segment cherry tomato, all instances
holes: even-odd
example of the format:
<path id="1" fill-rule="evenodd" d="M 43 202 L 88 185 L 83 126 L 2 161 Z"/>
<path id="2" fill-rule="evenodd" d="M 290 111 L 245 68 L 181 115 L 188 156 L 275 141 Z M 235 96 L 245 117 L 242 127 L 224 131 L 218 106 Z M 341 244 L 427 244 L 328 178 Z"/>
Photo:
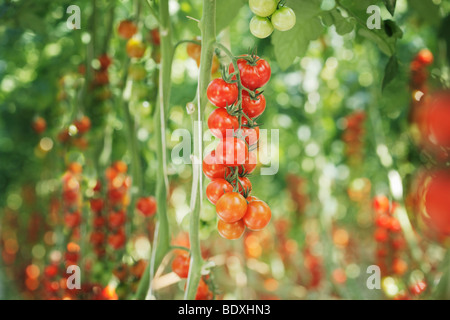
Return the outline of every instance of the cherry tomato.
<path id="1" fill-rule="evenodd" d="M 206 189 L 206 195 L 208 199 L 211 203 L 215 205 L 219 199 L 221 197 L 226 193 L 231 192 L 233 191 L 233 187 L 229 182 L 224 179 L 213 179 L 208 185 Z"/>
<path id="2" fill-rule="evenodd" d="M 203 171 L 206 176 L 211 180 L 221 178 L 225 178 L 227 170 L 226 166 L 218 162 L 218 160 L 216 156 L 214 149 L 209 155 L 205 156 L 205 157 L 203 161 Z"/>
<path id="3" fill-rule="evenodd" d="M 244 141 L 237 138 L 232 138 L 228 137 L 225 139 L 220 141 L 216 148 L 215 152 L 218 164 L 223 164 L 227 166 L 236 166 L 245 164 L 245 160 L 247 159 L 248 155 L 248 148 Z"/>
<path id="4" fill-rule="evenodd" d="M 46 120 L 44 118 L 40 117 L 36 117 L 33 122 L 32 125 L 32 127 L 35 132 L 39 134 L 41 134 L 46 130 L 47 126 Z"/>
<path id="5" fill-rule="evenodd" d="M 210 300 L 212 297 L 212 293 L 209 289 L 208 285 L 206 283 L 203 279 L 200 279 L 196 295 L 195 300 Z"/>
<path id="6" fill-rule="evenodd" d="M 138 201 L 136 205 L 137 211 L 143 215 L 143 216 L 148 217 L 154 215 L 157 211 L 157 203 L 156 199 L 152 196 L 148 197 L 141 197 Z"/>
<path id="7" fill-rule="evenodd" d="M 376 196 L 373 201 L 373 206 L 376 212 L 381 213 L 387 213 L 389 210 L 389 200 L 386 196 L 382 195 L 378 195 L 380 196 Z"/>
<path id="8" fill-rule="evenodd" d="M 197 60 L 200 61 L 201 53 L 201 46 L 202 45 L 190 42 L 187 45 L 186 49 L 188 56 L 197 61 Z M 196 38 L 193 40 L 200 41 L 200 38 Z"/>
<path id="9" fill-rule="evenodd" d="M 252 185 L 250 181 L 247 177 L 238 177 L 239 182 L 236 181 L 237 185 L 238 183 L 239 193 L 245 197 L 245 194 L 249 195 L 252 190 Z"/>
<path id="10" fill-rule="evenodd" d="M 67 227 L 70 228 L 74 228 L 80 225 L 81 221 L 81 213 L 78 211 L 74 212 L 66 212 L 64 216 L 64 221 Z"/>
<path id="11" fill-rule="evenodd" d="M 269 19 L 264 17 L 254 16 L 251 20 L 249 25 L 251 33 L 256 37 L 262 39 L 269 37 L 273 32 L 274 31 L 274 27 Z"/>
<path id="12" fill-rule="evenodd" d="M 105 224 L 105 218 L 101 216 L 98 216 L 94 218 L 93 223 L 94 228 L 100 228 L 104 226 Z"/>
<path id="13" fill-rule="evenodd" d="M 122 173 L 126 173 L 128 171 L 128 167 L 126 163 L 123 161 L 119 160 L 119 161 L 114 162 L 113 167 L 117 172 Z"/>
<path id="14" fill-rule="evenodd" d="M 252 12 L 258 16 L 262 17 L 266 17 L 270 16 L 276 11 L 278 4 L 279 0 L 250 0 L 249 2 L 249 6 Z"/>
<path id="15" fill-rule="evenodd" d="M 450 190 L 450 172 L 446 170 L 439 170 L 430 175 L 431 178 L 429 182 L 426 190 L 424 208 L 429 217 L 431 223 L 441 234 L 450 235 L 450 197 L 448 197 Z"/>
<path id="16" fill-rule="evenodd" d="M 253 91 L 264 86 L 270 79 L 271 75 L 271 69 L 269 63 L 265 60 L 255 56 L 256 61 L 253 65 L 249 62 L 244 59 L 238 59 L 237 64 L 240 72 L 241 80 L 242 85 L 249 89 Z M 231 62 L 229 69 L 230 74 L 235 72 L 234 67 Z"/>
<path id="17" fill-rule="evenodd" d="M 426 107 L 428 131 L 429 134 L 432 135 L 434 144 L 447 148 L 450 148 L 450 128 L 449 124 L 450 118 L 450 90 L 439 92 L 434 94 L 430 97 L 430 101 Z"/>
<path id="18" fill-rule="evenodd" d="M 239 167 L 239 174 L 241 175 L 245 173 L 252 173 L 255 169 L 257 165 L 257 157 L 256 152 L 249 152 L 248 156 L 245 161 L 244 165 Z"/>
<path id="19" fill-rule="evenodd" d="M 126 45 L 126 49 L 127 55 L 131 58 L 141 58 L 144 56 L 146 49 L 145 45 L 142 42 L 142 41 L 135 38 L 130 38 L 132 39 L 129 39 Z"/>
<path id="20" fill-rule="evenodd" d="M 213 135 L 220 139 L 233 136 L 235 130 L 239 129 L 239 122 L 238 118 L 229 114 L 226 109 L 222 108 L 218 108 L 213 111 L 208 118 L 208 126 L 211 131 Z"/>
<path id="21" fill-rule="evenodd" d="M 160 37 L 159 28 L 155 28 L 150 31 L 150 37 L 151 41 L 154 45 L 159 46 L 161 41 L 160 42 Z"/>
<path id="22" fill-rule="evenodd" d="M 91 122 L 89 118 L 90 117 L 84 116 L 82 118 L 75 121 L 74 124 L 78 131 L 78 133 L 83 134 L 90 130 L 91 126 Z"/>
<path id="23" fill-rule="evenodd" d="M 295 13 L 291 8 L 285 7 L 281 7 L 280 9 L 276 10 L 274 14 L 271 17 L 271 21 L 273 25 L 274 28 L 280 31 L 287 31 L 291 29 L 295 26 L 296 22 L 296 17 Z"/>
<path id="24" fill-rule="evenodd" d="M 95 231 L 91 233 L 90 241 L 94 246 L 98 246 L 104 243 L 105 239 L 105 235 L 103 232 L 99 231 Z"/>
<path id="25" fill-rule="evenodd" d="M 244 126 L 242 127 L 241 128 L 242 132 L 242 136 L 245 137 L 245 140 L 249 146 L 251 146 L 259 141 L 260 131 L 259 127 L 249 128 Z M 245 117 L 244 119 L 243 117 L 243 125 L 245 121 L 244 122 Z"/>
<path id="26" fill-rule="evenodd" d="M 126 215 L 124 211 L 122 210 L 120 211 L 116 211 L 110 212 L 108 216 L 108 220 L 110 228 L 116 228 L 121 226 L 125 224 L 126 220 Z"/>
<path id="27" fill-rule="evenodd" d="M 221 220 L 218 221 L 218 226 L 217 224 L 218 231 L 221 236 L 226 239 L 232 240 L 239 239 L 243 234 L 245 230 L 245 225 L 242 219 L 232 223 L 228 223 Z"/>
<path id="28" fill-rule="evenodd" d="M 424 49 L 420 50 L 416 57 L 416 60 L 421 64 L 425 66 L 431 65 L 433 63 L 434 59 L 433 55 L 431 51 L 427 49 Z"/>
<path id="29" fill-rule="evenodd" d="M 207 91 L 207 95 L 210 102 L 217 107 L 222 108 L 226 108 L 224 107 L 231 106 L 237 100 L 238 96 L 238 86 L 234 83 L 231 84 L 220 78 L 212 80 L 208 86 Z"/>
<path id="30" fill-rule="evenodd" d="M 104 204 L 103 199 L 99 198 L 95 198 L 97 199 L 91 199 L 90 204 L 91 210 L 94 212 L 98 213 L 98 212 L 102 211 Z"/>
<path id="31" fill-rule="evenodd" d="M 137 26 L 130 20 L 123 20 L 125 21 L 121 21 L 118 28 L 118 33 L 122 38 L 126 39 L 130 39 L 137 31 Z"/>
<path id="32" fill-rule="evenodd" d="M 221 220 L 228 223 L 232 223 L 238 221 L 243 218 L 246 213 L 247 209 L 247 202 L 244 197 L 240 194 L 236 192 L 225 193 L 216 203 L 216 212 Z"/>
<path id="33" fill-rule="evenodd" d="M 100 67 L 103 71 L 104 70 L 108 69 L 111 64 L 112 64 L 112 58 L 110 57 L 106 54 L 102 54 L 98 59 L 100 63 Z"/>
<path id="34" fill-rule="evenodd" d="M 131 79 L 135 81 L 139 81 L 144 80 L 147 74 L 145 67 L 140 64 L 131 64 L 129 68 L 128 73 Z"/>
<path id="35" fill-rule="evenodd" d="M 125 244 L 126 240 L 125 232 L 123 228 L 120 229 L 116 231 L 118 232 L 112 233 L 108 236 L 108 242 L 111 247 L 117 250 L 118 249 L 122 248 Z"/>
<path id="36" fill-rule="evenodd" d="M 387 230 L 383 228 L 377 228 L 375 231 L 374 237 L 377 242 L 386 242 L 388 240 L 389 236 Z"/>
<path id="37" fill-rule="evenodd" d="M 270 221 L 271 217 L 271 211 L 268 205 L 264 201 L 260 200 L 253 200 L 248 203 L 247 211 L 243 218 L 245 224 L 249 229 L 253 231 L 257 231 L 261 230 L 267 226 Z"/>
<path id="38" fill-rule="evenodd" d="M 261 94 L 254 100 L 251 98 L 248 92 L 244 90 L 242 94 L 242 108 L 244 113 L 250 118 L 255 118 L 259 116 L 264 112 L 266 105 L 266 100 L 263 94 Z"/>
<path id="39" fill-rule="evenodd" d="M 184 254 L 180 254 L 175 257 L 172 263 L 172 271 L 177 274 L 180 278 L 186 278 L 188 277 L 190 262 L 190 258 L 188 254 L 186 253 L 182 253 Z"/>

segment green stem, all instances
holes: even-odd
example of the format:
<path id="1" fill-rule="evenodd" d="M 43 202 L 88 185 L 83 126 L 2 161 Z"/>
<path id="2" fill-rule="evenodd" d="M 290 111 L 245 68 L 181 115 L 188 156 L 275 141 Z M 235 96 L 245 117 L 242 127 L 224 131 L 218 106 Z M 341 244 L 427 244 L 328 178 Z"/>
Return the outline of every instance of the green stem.
<path id="1" fill-rule="evenodd" d="M 161 0 L 159 7 L 160 30 L 161 44 L 161 67 L 159 83 L 159 91 L 157 107 L 155 118 L 157 146 L 157 158 L 161 168 L 157 174 L 156 196 L 158 205 L 158 223 L 156 227 L 150 262 L 148 269 L 145 273 L 144 278 L 141 282 L 138 292 L 138 299 L 143 299 L 142 294 L 146 292 L 146 299 L 152 298 L 152 288 L 151 283 L 154 275 L 161 263 L 163 259 L 170 250 L 170 245 L 169 222 L 167 212 L 167 192 L 168 188 L 167 167 L 167 151 L 165 134 L 166 128 L 166 114 L 169 108 L 171 83 L 172 57 L 173 48 L 172 39 L 172 32 L 170 23 L 169 6 L 169 0 Z"/>
<path id="2" fill-rule="evenodd" d="M 185 295 L 185 299 L 190 300 L 195 299 L 198 286 L 201 276 L 201 271 L 203 263 L 201 251 L 199 235 L 200 215 L 202 204 L 202 195 L 203 191 L 202 182 L 202 166 L 201 161 L 203 154 L 202 138 L 203 134 L 202 126 L 207 100 L 206 92 L 211 76 L 211 72 L 216 36 L 216 0 L 203 0 L 203 11 L 202 18 L 199 24 L 201 32 L 202 40 L 201 61 L 197 92 L 199 100 L 196 115 L 196 122 L 194 122 L 194 139 L 193 184 L 191 200 L 190 233 L 191 256 L 189 273 Z"/>

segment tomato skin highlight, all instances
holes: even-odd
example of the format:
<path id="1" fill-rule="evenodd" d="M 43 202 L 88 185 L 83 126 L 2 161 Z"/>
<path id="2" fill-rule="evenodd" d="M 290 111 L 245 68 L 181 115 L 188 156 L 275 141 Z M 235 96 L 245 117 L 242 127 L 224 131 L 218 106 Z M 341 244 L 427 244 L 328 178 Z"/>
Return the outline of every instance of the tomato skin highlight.
<path id="1" fill-rule="evenodd" d="M 232 223 L 228 223 L 221 220 L 218 221 L 218 225 L 217 226 L 219 234 L 224 238 L 230 240 L 234 240 L 238 239 L 242 236 L 245 231 L 245 225 L 242 219 Z"/>
<path id="2" fill-rule="evenodd" d="M 247 209 L 247 202 L 244 197 L 240 194 L 236 192 L 229 192 L 231 193 L 226 193 L 217 201 L 216 206 L 216 212 L 221 220 L 228 223 L 232 223 L 238 221 L 242 219 L 246 213 Z"/>
<path id="3" fill-rule="evenodd" d="M 267 226 L 270 221 L 271 217 L 271 212 L 270 208 L 264 201 L 260 200 L 253 200 L 248 203 L 247 211 L 243 219 L 244 222 L 248 229 L 254 231 L 258 231 L 263 229 Z"/>
<path id="4" fill-rule="evenodd" d="M 234 83 L 231 84 L 220 78 L 212 80 L 208 86 L 207 91 L 207 96 L 210 102 L 217 107 L 222 108 L 233 105 L 236 100 L 237 100 L 239 91 L 237 85 Z"/>
<path id="5" fill-rule="evenodd" d="M 208 118 L 208 126 L 212 134 L 216 137 L 220 139 L 224 139 L 225 137 L 229 137 L 233 136 L 235 130 L 239 129 L 239 121 L 236 117 L 229 114 L 226 109 L 222 108 L 218 108 L 212 112 Z"/>
<path id="6" fill-rule="evenodd" d="M 247 91 L 243 91 L 242 96 L 242 108 L 244 113 L 250 118 L 255 118 L 261 115 L 264 111 L 266 107 L 266 100 L 263 94 L 261 94 L 255 99 L 257 100 L 252 100 L 252 99 Z"/>
<path id="7" fill-rule="evenodd" d="M 215 153 L 218 163 L 228 166 L 237 166 L 245 164 L 245 161 L 248 156 L 248 148 L 244 141 L 237 138 L 233 138 L 227 137 L 227 138 L 219 142 L 216 148 Z"/>
<path id="8" fill-rule="evenodd" d="M 241 80 L 242 85 L 250 90 L 254 91 L 259 88 L 263 87 L 270 80 L 271 74 L 271 69 L 269 63 L 265 60 L 255 56 L 256 59 L 258 59 L 254 66 L 253 66 L 244 59 L 238 59 L 237 64 L 240 72 Z M 231 62 L 229 69 L 230 74 L 235 72 L 234 67 Z M 232 78 L 235 79 L 235 77 Z"/>
<path id="9" fill-rule="evenodd" d="M 218 160 L 215 153 L 214 149 L 209 155 L 205 156 L 202 166 L 203 170 L 203 172 L 210 180 L 221 178 L 223 179 L 228 171 L 226 166 L 218 162 Z"/>
<path id="10" fill-rule="evenodd" d="M 215 205 L 220 198 L 221 197 L 226 193 L 231 192 L 233 191 L 233 187 L 229 182 L 224 179 L 215 179 L 209 183 L 206 189 L 206 195 L 208 199 L 211 203 Z"/>

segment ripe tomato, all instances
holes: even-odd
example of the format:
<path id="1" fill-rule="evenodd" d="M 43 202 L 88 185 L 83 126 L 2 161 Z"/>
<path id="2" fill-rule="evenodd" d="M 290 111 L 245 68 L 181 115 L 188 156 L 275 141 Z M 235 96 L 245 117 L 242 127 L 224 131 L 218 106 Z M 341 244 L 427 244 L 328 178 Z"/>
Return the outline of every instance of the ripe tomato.
<path id="1" fill-rule="evenodd" d="M 446 170 L 439 170 L 431 174 L 431 179 L 429 182 L 425 196 L 425 200 L 424 207 L 432 225 L 440 232 L 446 235 L 450 235 L 450 198 L 448 197 L 450 190 L 450 172 Z"/>
<path id="2" fill-rule="evenodd" d="M 248 148 L 244 141 L 237 138 L 232 138 L 228 137 L 220 141 L 216 148 L 215 152 L 217 160 L 219 164 L 223 164 L 227 166 L 236 166 L 245 164 L 245 160 L 247 159 L 248 155 Z"/>
<path id="3" fill-rule="evenodd" d="M 389 235 L 386 229 L 382 228 L 377 228 L 375 231 L 374 237 L 377 243 L 378 242 L 386 242 L 388 240 L 389 236 Z"/>
<path id="4" fill-rule="evenodd" d="M 113 167 L 117 172 L 122 173 L 126 173 L 128 171 L 128 167 L 126 163 L 123 161 L 119 160 L 119 161 L 114 162 Z"/>
<path id="5" fill-rule="evenodd" d="M 180 254 L 175 257 L 172 263 L 172 271 L 177 274 L 180 278 L 186 278 L 188 277 L 190 262 L 190 258 L 188 254 L 186 253 L 182 253 L 184 254 Z"/>
<path id="6" fill-rule="evenodd" d="M 221 178 L 225 178 L 226 174 L 228 171 L 226 166 L 220 163 L 219 163 L 214 150 L 208 155 L 206 156 L 205 157 L 203 161 L 203 166 L 202 164 L 204 174 L 211 180 Z"/>
<path id="7" fill-rule="evenodd" d="M 99 231 L 93 231 L 91 234 L 90 241 L 94 246 L 98 246 L 104 243 L 105 239 L 105 235 L 103 232 Z"/>
<path id="8" fill-rule="evenodd" d="M 231 106 L 237 100 L 239 91 L 238 90 L 238 86 L 234 83 L 231 84 L 220 78 L 212 80 L 208 86 L 207 91 L 207 96 L 210 102 L 217 107 L 222 108 L 226 108 L 224 107 Z"/>
<path id="9" fill-rule="evenodd" d="M 427 49 L 424 49 L 420 50 L 416 57 L 416 60 L 421 64 L 425 66 L 431 65 L 433 63 L 434 59 L 433 55 L 431 51 Z"/>
<path id="10" fill-rule="evenodd" d="M 286 7 L 282 7 L 279 9 L 272 15 L 271 20 L 272 23 L 274 28 L 280 31 L 287 31 L 291 29 L 295 26 L 296 22 L 296 17 L 295 12 L 290 8 Z"/>
<path id="11" fill-rule="evenodd" d="M 138 201 L 136 205 L 136 209 L 144 216 L 147 217 L 154 215 L 157 211 L 157 202 L 155 197 L 151 196 L 149 197 L 141 197 Z"/>
<path id="12" fill-rule="evenodd" d="M 98 212 L 102 211 L 104 204 L 103 199 L 99 198 L 95 198 L 97 199 L 91 199 L 90 204 L 91 210 L 94 212 L 98 213 Z"/>
<path id="13" fill-rule="evenodd" d="M 251 146 L 259 141 L 260 131 L 259 127 L 250 128 L 246 127 L 242 126 L 244 127 L 241 127 L 243 137 L 245 137 L 245 139 L 248 145 Z M 245 119 L 246 120 L 244 117 L 243 120 Z M 243 123 L 245 122 L 243 121 L 242 121 Z"/>
<path id="14" fill-rule="evenodd" d="M 245 197 L 245 193 L 247 196 L 252 190 L 252 185 L 250 181 L 247 177 L 238 177 L 239 182 L 236 181 L 237 185 L 238 183 L 239 193 Z"/>
<path id="15" fill-rule="evenodd" d="M 78 131 L 78 133 L 83 134 L 90 130 L 91 126 L 91 122 L 89 118 L 90 117 L 84 116 L 82 118 L 75 121 L 74 124 Z"/>
<path id="16" fill-rule="evenodd" d="M 211 203 L 215 205 L 220 198 L 221 197 L 226 193 L 231 192 L 233 191 L 233 187 L 229 182 L 224 179 L 213 179 L 208 185 L 206 189 L 206 195 L 208 199 Z"/>
<path id="17" fill-rule="evenodd" d="M 122 21 L 121 21 L 118 27 L 118 33 L 122 38 L 126 39 L 130 39 L 137 31 L 137 27 L 132 20 L 124 20 Z"/>
<path id="18" fill-rule="evenodd" d="M 266 105 L 266 100 L 263 94 L 260 95 L 254 100 L 251 98 L 248 92 L 244 90 L 242 94 L 242 107 L 243 111 L 247 116 L 251 118 L 255 118 L 259 116 L 264 112 Z"/>
<path id="19" fill-rule="evenodd" d="M 126 51 L 129 57 L 132 58 L 141 58 L 144 56 L 146 49 L 145 45 L 142 42 L 142 41 L 135 38 L 130 38 L 132 39 L 129 39 L 126 45 Z"/>
<path id="20" fill-rule="evenodd" d="M 255 152 L 249 152 L 248 156 L 245 161 L 244 165 L 239 167 L 239 174 L 241 175 L 245 173 L 252 173 L 255 169 L 257 165 L 257 156 Z"/>
<path id="21" fill-rule="evenodd" d="M 122 210 L 118 211 L 114 211 L 109 213 L 108 218 L 109 227 L 112 228 L 116 228 L 121 226 L 125 224 L 126 220 L 126 215 L 124 211 Z"/>
<path id="22" fill-rule="evenodd" d="M 104 70 L 108 69 L 112 62 L 112 58 L 110 57 L 106 54 L 102 54 L 98 59 L 100 63 L 100 67 L 103 71 Z"/>
<path id="23" fill-rule="evenodd" d="M 238 221 L 243 218 L 247 210 L 247 203 L 245 199 L 241 194 L 234 192 L 229 192 L 231 193 L 226 193 L 217 201 L 216 206 L 216 212 L 221 220 L 228 223 L 232 223 Z"/>
<path id="24" fill-rule="evenodd" d="M 49 278 L 53 278 L 54 277 L 58 274 L 59 270 L 58 266 L 56 264 L 52 264 L 45 267 L 44 272 L 45 276 Z"/>
<path id="25" fill-rule="evenodd" d="M 139 81 L 144 80 L 147 74 L 147 72 L 144 66 L 140 64 L 131 64 L 129 68 L 128 73 L 131 79 L 135 81 Z"/>
<path id="26" fill-rule="evenodd" d="M 202 45 L 190 42 L 189 42 L 186 47 L 186 49 L 188 56 L 197 61 L 198 60 L 200 60 L 201 54 L 201 46 Z M 193 40 L 200 41 L 201 41 L 200 38 L 196 38 Z"/>
<path id="27" fill-rule="evenodd" d="M 111 247 L 117 250 L 123 247 L 126 241 L 126 237 L 125 232 L 123 228 L 121 228 L 115 233 L 111 233 L 108 237 L 108 242 Z"/>
<path id="28" fill-rule="evenodd" d="M 429 129 L 429 133 L 433 136 L 433 142 L 438 145 L 446 148 L 450 148 L 450 128 L 449 124 L 450 118 L 450 90 L 446 91 L 440 92 L 433 94 L 430 98 L 430 103 L 426 106 L 427 114 L 427 124 Z"/>
<path id="29" fill-rule="evenodd" d="M 256 37 L 262 39 L 269 37 L 273 32 L 274 31 L 274 27 L 269 19 L 264 17 L 254 16 L 251 20 L 249 25 L 251 33 Z"/>
<path id="30" fill-rule="evenodd" d="M 226 239 L 232 240 L 239 239 L 243 234 L 245 230 L 245 225 L 242 219 L 232 223 L 228 223 L 221 220 L 218 221 L 218 226 L 217 224 L 218 231 L 221 236 Z"/>
<path id="31" fill-rule="evenodd" d="M 66 212 L 64 216 L 64 221 L 67 227 L 70 228 L 74 228 L 80 225 L 81 221 L 81 213 L 78 211 L 74 212 Z"/>
<path id="32" fill-rule="evenodd" d="M 261 230 L 267 226 L 270 221 L 271 217 L 271 209 L 264 201 L 252 199 L 248 204 L 247 210 L 245 216 L 244 214 L 243 220 L 245 224 L 249 229 L 253 231 L 257 231 Z"/>
<path id="33" fill-rule="evenodd" d="M 46 130 L 47 126 L 46 120 L 44 118 L 40 117 L 36 117 L 33 122 L 32 125 L 32 127 L 35 132 L 39 134 L 41 134 Z"/>
<path id="34" fill-rule="evenodd" d="M 160 36 L 159 29 L 157 28 L 155 28 L 150 31 L 150 39 L 151 41 L 154 45 L 159 46 L 161 42 L 160 40 Z"/>
<path id="35" fill-rule="evenodd" d="M 373 198 L 373 206 L 376 212 L 379 213 L 387 213 L 389 210 L 389 200 L 386 196 L 382 195 L 380 195 Z"/>
<path id="36" fill-rule="evenodd" d="M 100 228 L 104 226 L 105 224 L 105 218 L 101 216 L 98 216 L 94 218 L 93 223 L 94 228 Z"/>
<path id="37" fill-rule="evenodd" d="M 196 295 L 195 300 L 210 300 L 212 297 L 212 293 L 209 289 L 208 285 L 206 283 L 203 279 L 200 279 Z"/>
<path id="38" fill-rule="evenodd" d="M 278 4 L 279 0 L 250 0 L 249 2 L 249 6 L 252 12 L 258 16 L 261 17 L 266 17 L 270 16 L 276 11 Z"/>
<path id="39" fill-rule="evenodd" d="M 256 62 L 252 64 L 244 59 L 238 59 L 237 64 L 240 72 L 241 80 L 242 85 L 249 89 L 253 91 L 264 86 L 270 79 L 271 75 L 271 69 L 269 63 L 265 60 L 255 56 Z M 235 72 L 234 67 L 231 62 L 229 69 L 230 74 Z"/>
<path id="40" fill-rule="evenodd" d="M 208 126 L 211 131 L 213 135 L 220 139 L 224 139 L 225 137 L 229 137 L 233 136 L 235 130 L 239 129 L 239 122 L 238 118 L 229 114 L 226 109 L 222 108 L 218 108 L 213 111 L 208 118 Z"/>

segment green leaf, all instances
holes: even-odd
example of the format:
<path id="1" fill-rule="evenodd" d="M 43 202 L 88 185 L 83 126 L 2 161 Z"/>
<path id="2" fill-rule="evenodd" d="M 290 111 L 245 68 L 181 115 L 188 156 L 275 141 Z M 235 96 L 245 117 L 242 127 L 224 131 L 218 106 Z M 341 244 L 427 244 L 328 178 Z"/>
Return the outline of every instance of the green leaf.
<path id="1" fill-rule="evenodd" d="M 327 26 L 335 25 L 336 29 L 336 32 L 340 35 L 344 35 L 349 33 L 353 30 L 355 26 L 354 19 L 350 18 L 344 18 L 341 13 L 339 9 L 333 9 L 333 10 L 326 12 L 325 12 L 321 15 L 322 19 L 322 22 Z"/>
<path id="2" fill-rule="evenodd" d="M 391 56 L 395 53 L 396 49 L 396 42 L 397 38 L 388 38 L 386 34 L 384 32 L 380 32 L 377 30 L 371 30 L 363 28 L 362 28 L 358 30 L 358 34 L 374 42 L 379 48 L 382 52 L 389 56 Z"/>
<path id="3" fill-rule="evenodd" d="M 247 1 L 243 0 L 221 0 L 216 2 L 216 28 L 217 32 L 219 32 L 228 26 L 236 17 L 241 9 Z"/>
<path id="4" fill-rule="evenodd" d="M 324 28 L 319 19 L 321 0 L 291 0 L 286 4 L 293 9 L 296 14 L 297 22 L 295 26 L 291 30 L 283 32 L 275 31 L 272 36 L 272 43 L 274 47 L 275 55 L 281 69 L 285 70 L 294 62 L 295 58 L 304 55 L 308 48 L 310 41 L 315 40 L 323 33 Z"/>
<path id="5" fill-rule="evenodd" d="M 384 0 L 387 10 L 389 11 L 392 16 L 394 16 L 396 4 L 397 0 Z"/>
<path id="6" fill-rule="evenodd" d="M 398 61 L 396 56 L 392 56 L 389 60 L 387 66 L 386 64 L 385 72 L 382 85 L 382 90 L 384 90 L 387 85 L 397 76 L 399 68 Z"/>
<path id="7" fill-rule="evenodd" d="M 450 15 L 447 15 L 442 22 L 442 24 L 438 33 L 438 37 L 442 39 L 445 42 L 446 46 L 446 50 L 448 62 L 450 65 Z"/>

